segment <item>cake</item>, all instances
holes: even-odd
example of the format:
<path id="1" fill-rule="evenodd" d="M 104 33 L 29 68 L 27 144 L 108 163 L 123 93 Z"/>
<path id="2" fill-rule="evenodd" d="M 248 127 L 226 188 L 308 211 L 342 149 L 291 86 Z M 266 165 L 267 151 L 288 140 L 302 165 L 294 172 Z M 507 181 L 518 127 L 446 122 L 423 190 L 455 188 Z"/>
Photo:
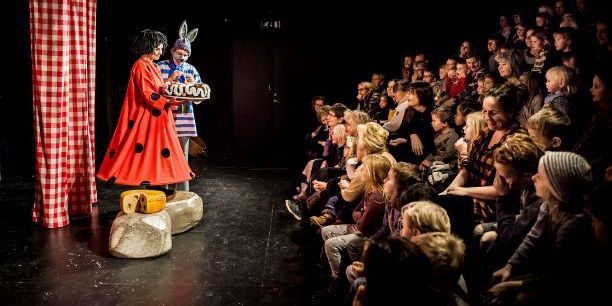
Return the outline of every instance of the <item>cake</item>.
<path id="1" fill-rule="evenodd" d="M 191 98 L 202 99 L 202 100 L 210 98 L 210 88 L 207 84 L 203 83 L 190 83 L 188 84 L 175 82 L 165 83 L 164 93 L 169 96 L 176 97 Z"/>

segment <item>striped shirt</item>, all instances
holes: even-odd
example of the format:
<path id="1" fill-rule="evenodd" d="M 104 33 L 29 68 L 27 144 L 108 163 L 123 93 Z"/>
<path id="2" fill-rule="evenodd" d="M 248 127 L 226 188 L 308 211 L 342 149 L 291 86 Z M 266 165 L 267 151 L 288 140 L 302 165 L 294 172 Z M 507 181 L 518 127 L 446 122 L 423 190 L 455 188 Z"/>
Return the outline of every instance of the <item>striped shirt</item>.
<path id="1" fill-rule="evenodd" d="M 187 102 L 178 107 L 173 108 L 173 112 L 177 134 L 180 137 L 193 137 L 197 136 L 196 124 L 192 102 Z M 165 81 L 176 69 L 182 72 L 181 76 L 176 80 L 181 83 L 186 83 L 186 75 L 192 75 L 196 83 L 200 83 L 202 82 L 199 74 L 196 68 L 192 65 L 185 62 L 177 66 L 174 63 L 172 59 L 157 62 L 162 77 Z"/>

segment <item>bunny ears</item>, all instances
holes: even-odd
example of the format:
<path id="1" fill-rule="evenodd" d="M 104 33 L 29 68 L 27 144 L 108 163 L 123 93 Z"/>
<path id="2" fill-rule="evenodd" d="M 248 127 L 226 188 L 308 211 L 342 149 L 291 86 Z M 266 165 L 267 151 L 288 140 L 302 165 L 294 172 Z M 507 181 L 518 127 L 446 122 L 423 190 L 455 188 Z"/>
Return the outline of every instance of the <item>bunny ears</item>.
<path id="1" fill-rule="evenodd" d="M 198 33 L 198 28 L 196 28 L 188 32 L 188 29 L 186 21 L 183 21 L 180 28 L 179 33 L 179 38 L 185 38 L 192 42 L 194 41 Z"/>
<path id="2" fill-rule="evenodd" d="M 198 33 L 198 27 L 188 32 L 188 29 L 186 21 L 183 21 L 179 30 L 179 38 L 175 42 L 172 49 L 182 49 L 186 51 L 191 55 L 191 44 L 195 39 Z"/>

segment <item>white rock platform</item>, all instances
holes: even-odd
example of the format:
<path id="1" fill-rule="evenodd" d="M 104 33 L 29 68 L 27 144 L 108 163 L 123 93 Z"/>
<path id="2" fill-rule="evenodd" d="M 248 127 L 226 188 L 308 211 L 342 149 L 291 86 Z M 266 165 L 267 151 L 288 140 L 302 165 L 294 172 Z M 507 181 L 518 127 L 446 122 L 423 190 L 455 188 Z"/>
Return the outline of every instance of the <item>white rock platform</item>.
<path id="1" fill-rule="evenodd" d="M 112 256 L 123 258 L 143 258 L 154 257 L 167 253 L 172 247 L 172 239 L 171 235 L 172 225 L 172 221 L 170 215 L 164 210 L 151 214 L 145 214 L 135 213 L 127 214 L 120 212 L 115 219 L 111 227 L 109 242 L 109 251 Z"/>
<path id="2" fill-rule="evenodd" d="M 171 235 L 182 233 L 196 226 L 202 218 L 203 214 L 203 202 L 201 198 L 193 192 L 183 191 L 177 191 L 175 196 L 171 201 L 167 202 L 165 210 L 169 215 L 172 221 L 172 226 Z"/>

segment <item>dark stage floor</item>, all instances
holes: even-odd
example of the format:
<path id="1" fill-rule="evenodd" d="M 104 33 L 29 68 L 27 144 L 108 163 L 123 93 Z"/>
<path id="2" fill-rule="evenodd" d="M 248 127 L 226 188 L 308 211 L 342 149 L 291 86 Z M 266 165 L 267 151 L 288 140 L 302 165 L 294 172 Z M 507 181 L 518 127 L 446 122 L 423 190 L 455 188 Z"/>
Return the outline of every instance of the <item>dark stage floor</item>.
<path id="1" fill-rule="evenodd" d="M 118 197 L 122 187 L 98 184 L 99 201 L 93 217 L 74 220 L 69 227 L 48 231 L 30 222 L 30 210 L 33 194 L 32 178 L 19 179 L 5 175 L 0 183 L 0 264 L 0 304 L 7 305 L 235 305 L 310 305 L 320 271 L 317 264 L 318 247 L 309 247 L 300 225 L 286 212 L 282 199 L 290 192 L 289 171 L 285 169 L 259 169 L 225 166 L 219 163 L 194 160 L 192 166 L 199 176 L 192 182 L 192 190 L 204 199 L 204 217 L 196 227 L 187 232 L 173 237 L 173 248 L 167 255 L 151 259 L 118 259 L 109 256 L 107 249 L 110 226 L 118 210 Z"/>

